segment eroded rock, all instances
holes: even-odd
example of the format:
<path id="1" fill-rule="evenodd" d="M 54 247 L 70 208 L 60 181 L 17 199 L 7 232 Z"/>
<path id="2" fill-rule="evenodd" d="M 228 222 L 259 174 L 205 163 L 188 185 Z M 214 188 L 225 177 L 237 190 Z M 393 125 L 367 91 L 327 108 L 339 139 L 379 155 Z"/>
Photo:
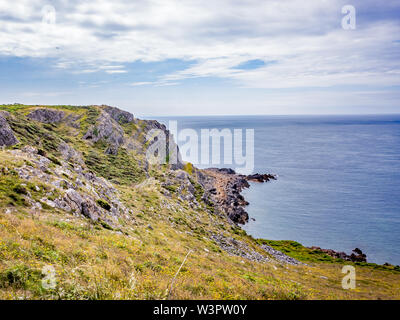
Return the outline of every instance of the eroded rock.
<path id="1" fill-rule="evenodd" d="M 0 115 L 0 146 L 12 146 L 20 142 L 18 140 L 15 136 L 6 119 L 8 115 L 8 113 L 3 111 Z"/>
<path id="2" fill-rule="evenodd" d="M 115 107 L 107 106 L 103 106 L 104 111 L 105 111 L 117 122 L 121 124 L 125 123 L 129 123 L 134 121 L 134 116 L 130 113 L 126 111 L 121 110 Z"/>
<path id="3" fill-rule="evenodd" d="M 102 111 L 99 117 L 96 122 L 96 125 L 90 128 L 84 136 L 83 138 L 95 142 L 102 140 L 106 141 L 108 144 L 106 151 L 107 154 L 117 154 L 120 146 L 124 144 L 124 132 L 120 125 L 111 117 L 109 113 Z"/>
<path id="4" fill-rule="evenodd" d="M 62 121 L 66 114 L 62 111 L 46 108 L 40 108 L 42 109 L 37 109 L 28 114 L 28 119 L 33 120 L 44 123 L 57 123 Z"/>

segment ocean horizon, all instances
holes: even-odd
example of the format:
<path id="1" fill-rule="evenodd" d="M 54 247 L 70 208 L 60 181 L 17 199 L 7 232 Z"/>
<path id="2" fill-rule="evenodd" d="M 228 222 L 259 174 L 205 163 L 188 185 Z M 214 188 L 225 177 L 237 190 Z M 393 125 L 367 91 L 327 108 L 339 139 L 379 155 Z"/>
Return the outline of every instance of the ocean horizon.
<path id="1" fill-rule="evenodd" d="M 249 234 L 256 238 L 275 240 L 291 240 L 299 242 L 306 246 L 315 246 L 349 253 L 357 247 L 367 254 L 368 262 L 400 264 L 400 249 L 397 245 L 400 239 L 400 114 L 370 115 L 301 115 L 205 116 L 152 117 L 168 126 L 169 120 L 176 120 L 179 130 L 190 128 L 200 133 L 200 129 L 254 129 L 254 173 L 270 173 L 278 175 L 277 181 L 260 184 L 251 182 L 251 187 L 241 192 L 250 204 L 245 208 L 251 219 L 243 228 Z M 230 167 L 222 163 L 214 167 Z M 194 164 L 201 169 L 209 166 Z M 183 141 L 178 141 L 178 145 L 182 145 Z"/>

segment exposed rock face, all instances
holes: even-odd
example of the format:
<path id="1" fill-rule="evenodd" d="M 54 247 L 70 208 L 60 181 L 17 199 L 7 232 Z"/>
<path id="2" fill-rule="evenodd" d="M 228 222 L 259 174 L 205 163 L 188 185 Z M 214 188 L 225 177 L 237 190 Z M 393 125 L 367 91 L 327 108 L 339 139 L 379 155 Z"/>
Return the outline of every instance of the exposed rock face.
<path id="1" fill-rule="evenodd" d="M 109 113 L 102 111 L 97 121 L 95 126 L 91 127 L 84 136 L 83 138 L 95 142 L 102 140 L 106 141 L 108 143 L 108 147 L 106 150 L 106 154 L 117 154 L 120 146 L 124 144 L 124 132 L 120 125 L 113 119 Z"/>
<path id="2" fill-rule="evenodd" d="M 155 120 L 144 120 L 145 124 L 146 124 L 143 129 L 143 133 L 147 136 L 147 133 L 154 129 L 157 130 L 161 130 L 165 134 L 166 140 L 166 154 L 169 155 L 171 167 L 172 170 L 176 170 L 183 169 L 184 165 L 179 151 L 179 148 L 175 142 L 173 136 L 163 123 L 162 124 Z"/>
<path id="3" fill-rule="evenodd" d="M 71 166 L 64 162 L 50 170 L 49 166 L 51 162 L 48 158 L 39 154 L 37 149 L 31 146 L 26 146 L 21 150 L 15 150 L 9 151 L 16 157 L 28 158 L 31 164 L 26 164 L 21 167 L 15 169 L 21 179 L 32 181 L 39 180 L 51 186 L 57 190 L 59 195 L 55 200 L 51 200 L 47 197 L 51 196 L 51 192 L 40 201 L 52 207 L 78 215 L 82 215 L 93 221 L 102 221 L 112 226 L 118 225 L 118 218 L 122 218 L 126 220 L 133 220 L 128 209 L 123 204 L 119 199 L 118 191 L 114 188 L 112 184 L 103 178 L 97 177 L 94 173 L 86 171 L 78 162 L 72 170 L 70 170 Z M 101 199 L 107 201 L 110 207 L 106 208 L 101 207 L 97 201 Z M 28 197 L 27 201 L 29 204 L 30 200 Z"/>
<path id="4" fill-rule="evenodd" d="M 107 106 L 103 106 L 104 111 L 105 111 L 116 121 L 121 124 L 125 123 L 129 123 L 134 121 L 134 116 L 130 113 L 126 111 L 121 110 L 115 107 Z"/>
<path id="5" fill-rule="evenodd" d="M 68 143 L 62 142 L 61 142 L 58 148 L 61 153 L 64 160 L 68 162 L 73 162 L 78 163 L 83 166 L 84 162 L 82 158 L 82 155 L 72 147 L 67 144 Z"/>
<path id="6" fill-rule="evenodd" d="M 310 249 L 317 250 L 323 252 L 332 257 L 337 259 L 341 259 L 346 261 L 359 262 L 367 262 L 367 257 L 359 248 L 355 248 L 351 254 L 349 255 L 344 252 L 338 252 L 331 249 L 322 249 L 319 247 L 314 246 Z"/>
<path id="7" fill-rule="evenodd" d="M 276 260 L 280 262 L 292 265 L 296 265 L 305 264 L 293 258 L 288 256 L 280 251 L 277 250 L 267 245 L 264 244 L 260 246 L 260 247 L 273 257 Z"/>
<path id="8" fill-rule="evenodd" d="M 42 109 L 37 109 L 28 114 L 28 119 L 33 120 L 44 123 L 57 123 L 62 121 L 66 114 L 62 111 L 46 108 L 40 108 Z"/>
<path id="9" fill-rule="evenodd" d="M 236 240 L 233 238 L 221 235 L 211 234 L 211 239 L 215 241 L 221 249 L 227 252 L 232 255 L 241 257 L 251 261 L 267 262 L 271 260 L 266 256 L 264 256 L 248 246 L 247 244 L 241 241 Z"/>
<path id="10" fill-rule="evenodd" d="M 8 123 L 6 119 L 9 115 L 8 113 L 4 111 L 0 113 L 0 146 L 10 146 L 14 145 L 18 143 L 18 141 Z"/>
<path id="11" fill-rule="evenodd" d="M 93 221 L 97 221 L 99 218 L 99 209 L 95 202 L 91 199 L 87 197 L 82 197 L 80 193 L 73 189 L 68 189 L 65 194 L 63 199 L 66 203 L 71 209 L 71 210 L 81 214 Z"/>
<path id="12" fill-rule="evenodd" d="M 240 193 L 244 188 L 248 188 L 249 184 L 244 176 L 235 174 L 233 170 L 212 168 L 201 171 L 205 174 L 199 179 L 201 181 L 202 185 L 206 192 L 205 197 L 223 211 L 234 222 L 240 224 L 248 223 L 249 217 L 243 206 L 248 204 Z"/>
<path id="13" fill-rule="evenodd" d="M 229 168 L 210 168 L 201 171 L 198 175 L 199 182 L 205 190 L 204 200 L 213 203 L 224 212 L 225 212 L 234 223 L 243 224 L 247 223 L 249 219 L 248 214 L 243 207 L 249 204 L 240 193 L 244 189 L 250 187 L 248 181 L 266 182 L 272 180 L 276 180 L 276 176 L 269 174 L 257 174 L 245 176 L 245 175 L 236 174 L 235 171 Z"/>

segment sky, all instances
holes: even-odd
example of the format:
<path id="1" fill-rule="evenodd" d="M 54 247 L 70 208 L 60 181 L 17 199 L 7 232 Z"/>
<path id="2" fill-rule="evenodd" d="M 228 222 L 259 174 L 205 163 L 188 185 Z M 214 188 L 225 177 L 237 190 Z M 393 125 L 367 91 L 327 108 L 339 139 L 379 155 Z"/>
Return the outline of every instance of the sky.
<path id="1" fill-rule="evenodd" d="M 0 0 L 0 103 L 83 105 L 106 104 L 119 107 L 140 116 L 183 115 L 306 114 L 357 114 L 400 113 L 400 0 L 377 1 L 369 0 L 222 0 L 214 1 L 192 0 L 95 0 L 87 1 L 65 0 Z M 341 9 L 346 5 L 352 5 L 356 11 L 349 21 L 349 11 Z"/>

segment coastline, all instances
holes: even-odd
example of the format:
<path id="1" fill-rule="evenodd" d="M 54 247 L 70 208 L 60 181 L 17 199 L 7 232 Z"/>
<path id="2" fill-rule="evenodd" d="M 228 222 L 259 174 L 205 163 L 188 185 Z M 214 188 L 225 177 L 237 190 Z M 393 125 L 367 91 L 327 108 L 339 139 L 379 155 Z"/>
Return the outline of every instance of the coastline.
<path id="1" fill-rule="evenodd" d="M 245 189 L 251 188 L 249 182 L 263 183 L 278 179 L 276 175 L 267 173 L 263 174 L 255 173 L 257 174 L 245 175 L 237 174 L 233 169 L 227 168 L 208 168 L 200 170 L 207 176 L 206 180 L 203 176 L 202 181 L 209 199 L 218 206 L 221 210 L 225 212 L 229 219 L 236 225 L 244 225 L 249 222 L 250 217 L 245 208 L 249 203 L 241 193 Z M 343 252 L 330 249 L 324 249 L 317 246 L 307 248 L 314 251 L 325 254 L 335 259 L 352 262 L 367 263 L 367 256 L 361 249 L 356 248 L 349 254 Z M 262 241 L 265 239 L 259 239 Z"/>

